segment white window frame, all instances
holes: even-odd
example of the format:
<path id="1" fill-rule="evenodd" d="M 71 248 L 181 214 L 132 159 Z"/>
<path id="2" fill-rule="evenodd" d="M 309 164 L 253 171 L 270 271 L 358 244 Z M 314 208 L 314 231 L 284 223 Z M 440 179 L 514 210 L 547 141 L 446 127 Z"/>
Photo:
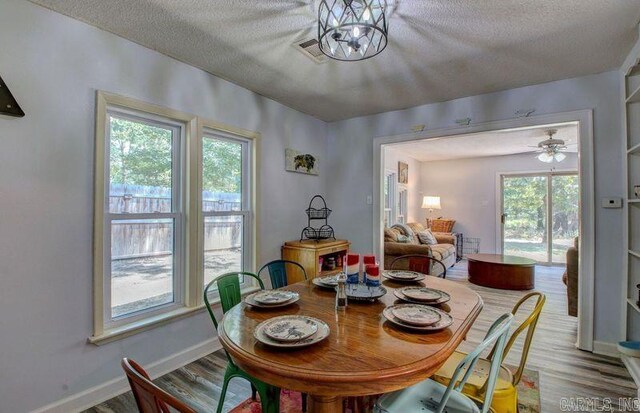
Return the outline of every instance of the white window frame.
<path id="1" fill-rule="evenodd" d="M 112 106 L 107 106 L 107 114 L 105 122 L 104 176 L 105 181 L 104 190 L 104 212 L 103 217 L 105 230 L 103 234 L 104 243 L 103 248 L 103 317 L 105 329 L 111 329 L 180 308 L 184 306 L 184 295 L 183 291 L 184 279 L 183 265 L 184 243 L 184 226 L 185 216 L 183 212 L 184 198 L 185 193 L 182 189 L 184 185 L 184 145 L 186 124 L 167 118 L 148 113 Z M 172 183 L 171 212 L 143 213 L 113 213 L 109 212 L 110 154 L 110 120 L 112 116 L 117 118 L 167 129 L 172 130 Z M 153 219 L 162 220 L 170 218 L 173 222 L 173 302 L 151 307 L 116 317 L 112 317 L 111 298 L 111 230 L 113 221 L 136 221 Z"/>
<path id="2" fill-rule="evenodd" d="M 241 192 L 241 211 L 203 211 L 202 188 L 200 184 L 199 191 L 200 196 L 199 203 L 200 208 L 199 229 L 199 243 L 202 247 L 199 251 L 199 260 L 202 264 L 202 280 L 200 284 L 204 285 L 204 225 L 206 217 L 220 217 L 241 216 L 243 229 L 242 236 L 242 267 L 241 271 L 245 272 L 255 268 L 253 251 L 254 247 L 252 240 L 255 239 L 254 213 L 252 208 L 253 202 L 252 198 L 254 175 L 252 162 L 254 149 L 253 140 L 239 135 L 223 131 L 203 125 L 201 139 L 198 144 L 201 152 L 204 139 L 215 139 L 242 145 L 241 154 L 242 173 Z M 256 279 L 244 277 L 240 281 L 241 289 L 255 287 L 257 283 Z M 218 293 L 216 289 L 211 289 L 209 295 L 216 297 Z M 202 176 L 202 153 L 200 159 L 200 176 Z"/>
<path id="3" fill-rule="evenodd" d="M 389 208 L 384 208 L 385 217 L 386 216 L 390 217 L 389 218 L 388 226 L 390 227 L 397 223 L 397 207 L 396 203 L 398 182 L 397 181 L 397 175 L 396 171 L 390 170 L 385 170 L 385 179 L 388 183 Z"/>
<path id="4" fill-rule="evenodd" d="M 204 119 L 188 113 L 178 111 L 107 92 L 98 91 L 96 101 L 94 232 L 94 263 L 93 270 L 94 328 L 88 342 L 100 345 L 164 324 L 204 309 L 203 291 L 204 287 L 204 217 L 202 209 L 202 161 L 201 152 L 203 136 L 221 137 L 246 142 L 246 160 L 243 164 L 243 187 L 243 207 L 241 212 L 246 218 L 243 234 L 243 271 L 255 272 L 259 241 L 255 213 L 258 209 L 257 187 L 258 183 L 259 134 L 254 132 Z M 172 191 L 172 213 L 128 214 L 111 214 L 108 208 L 109 182 L 109 112 L 149 123 L 156 122 L 164 127 L 168 125 L 179 130 L 179 139 L 174 139 L 172 171 L 176 189 Z M 110 249 L 111 221 L 120 217 L 130 220 L 133 216 L 137 219 L 157 219 L 171 217 L 174 221 L 174 302 L 140 311 L 112 320 L 110 307 L 111 269 Z M 242 285 L 242 292 L 247 293 L 258 289 L 253 281 Z M 214 297 L 211 304 L 219 302 L 219 297 Z"/>
<path id="5" fill-rule="evenodd" d="M 402 184 L 397 184 L 397 201 L 396 218 L 396 222 L 404 224 L 408 223 L 407 222 L 408 208 L 408 189 L 406 185 Z"/>

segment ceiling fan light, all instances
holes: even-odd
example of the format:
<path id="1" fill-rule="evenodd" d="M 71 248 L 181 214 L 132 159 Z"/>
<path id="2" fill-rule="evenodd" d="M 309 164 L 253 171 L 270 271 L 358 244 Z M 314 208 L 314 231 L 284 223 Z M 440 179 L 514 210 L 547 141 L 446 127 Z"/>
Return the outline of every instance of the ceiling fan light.
<path id="1" fill-rule="evenodd" d="M 537 157 L 538 160 L 545 163 L 550 163 L 553 161 L 554 157 L 551 155 L 545 152 L 541 152 Z"/>
<path id="2" fill-rule="evenodd" d="M 561 152 L 558 152 L 554 154 L 553 158 L 558 162 L 562 162 L 566 157 L 566 155 L 565 154 Z"/>

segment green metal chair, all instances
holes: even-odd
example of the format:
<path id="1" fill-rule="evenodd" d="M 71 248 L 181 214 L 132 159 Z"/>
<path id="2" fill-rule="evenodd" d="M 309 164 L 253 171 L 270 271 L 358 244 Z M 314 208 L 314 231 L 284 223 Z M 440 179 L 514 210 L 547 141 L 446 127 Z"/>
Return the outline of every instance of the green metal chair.
<path id="1" fill-rule="evenodd" d="M 280 288 L 289 285 L 288 278 L 286 267 L 286 264 L 290 264 L 296 266 L 301 270 L 305 280 L 308 280 L 307 275 L 305 270 L 303 266 L 295 261 L 285 260 L 275 260 L 268 263 L 261 267 L 257 274 L 259 278 L 263 270 L 267 269 L 269 274 L 272 287 L 274 289 Z"/>
<path id="2" fill-rule="evenodd" d="M 442 413 L 482 413 L 495 412 L 491 407 L 492 397 L 502 360 L 503 353 L 513 318 L 512 313 L 507 313 L 498 318 L 493 324 L 487 333 L 483 341 L 459 363 L 447 387 L 431 379 L 426 380 L 405 389 L 383 395 L 376 403 L 376 413 L 403 413 L 407 412 Z M 483 389 L 484 401 L 477 401 L 463 394 L 462 389 L 473 371 L 481 353 L 495 342 L 492 354 L 493 355 L 487 380 Z M 477 406 L 482 403 L 482 410 Z"/>
<path id="3" fill-rule="evenodd" d="M 252 387 L 252 396 L 255 400 L 255 392 L 259 394 L 263 413 L 279 413 L 280 392 L 279 388 L 263 382 L 251 376 L 235 365 L 226 350 L 225 351 L 228 361 L 227 368 L 224 377 L 223 385 L 217 409 L 217 413 L 221 413 L 225 397 L 229 382 L 232 378 L 238 377 L 243 378 L 250 382 Z M 210 304 L 208 294 L 211 287 L 215 284 L 218 289 L 223 314 L 241 302 L 241 295 L 239 277 L 242 276 L 256 278 L 261 289 L 265 289 L 262 280 L 254 274 L 247 272 L 231 272 L 222 275 L 209 283 L 204 290 L 204 299 L 206 306 L 217 332 L 218 328 L 218 323 Z"/>

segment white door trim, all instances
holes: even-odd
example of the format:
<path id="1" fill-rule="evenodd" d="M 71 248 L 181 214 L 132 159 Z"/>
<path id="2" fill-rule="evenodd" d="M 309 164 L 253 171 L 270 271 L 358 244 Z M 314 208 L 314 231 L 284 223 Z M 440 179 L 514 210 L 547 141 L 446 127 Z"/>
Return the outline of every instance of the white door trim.
<path id="1" fill-rule="evenodd" d="M 594 166 L 593 139 L 593 110 L 583 110 L 480 123 L 462 127 L 445 128 L 428 131 L 391 136 L 377 137 L 373 139 L 373 180 L 374 198 L 373 221 L 373 245 L 381 260 L 385 260 L 382 240 L 383 228 L 383 215 L 381 199 L 383 181 L 384 155 L 382 149 L 384 145 L 422 139 L 438 138 L 464 134 L 569 122 L 578 122 L 579 134 L 579 165 L 581 194 L 580 205 L 582 217 L 580 224 L 581 243 L 579 253 L 579 271 L 581 275 L 579 285 L 578 310 L 579 315 L 577 345 L 582 350 L 593 351 L 594 313 L 595 231 Z"/>

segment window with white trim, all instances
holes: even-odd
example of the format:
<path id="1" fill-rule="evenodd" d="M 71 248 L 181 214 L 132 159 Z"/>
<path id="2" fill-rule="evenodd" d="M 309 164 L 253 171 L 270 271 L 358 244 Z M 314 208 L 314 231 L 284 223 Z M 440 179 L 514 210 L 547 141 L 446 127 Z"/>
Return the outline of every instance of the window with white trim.
<path id="1" fill-rule="evenodd" d="M 105 163 L 106 201 L 104 219 L 104 317 L 107 327 L 114 326 L 182 305 L 184 219 L 182 193 L 184 124 L 166 118 L 124 109 L 109 108 L 107 115 Z"/>
<path id="2" fill-rule="evenodd" d="M 251 170 L 251 141 L 209 130 L 205 130 L 202 140 L 202 195 L 204 282 L 205 286 L 214 279 L 225 273 L 247 271 L 251 268 L 252 246 L 250 241 L 253 237 L 251 230 L 252 224 L 250 184 Z"/>
<path id="3" fill-rule="evenodd" d="M 106 342 L 199 309 L 203 306 L 202 294 L 206 283 L 227 272 L 255 271 L 255 229 L 254 140 L 258 137 L 255 133 L 222 125 L 187 114 L 99 91 L 96 120 L 96 147 L 94 259 L 94 334 L 89 340 L 94 343 Z M 256 288 L 252 279 L 241 279 L 243 289 Z"/>

